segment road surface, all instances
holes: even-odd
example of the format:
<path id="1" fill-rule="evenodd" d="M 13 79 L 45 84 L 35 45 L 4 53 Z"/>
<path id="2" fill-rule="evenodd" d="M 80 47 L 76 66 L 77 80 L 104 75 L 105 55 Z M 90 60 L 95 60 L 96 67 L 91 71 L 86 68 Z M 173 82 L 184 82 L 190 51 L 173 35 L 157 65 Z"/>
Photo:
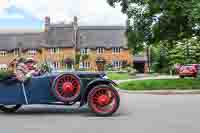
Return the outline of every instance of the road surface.
<path id="1" fill-rule="evenodd" d="M 79 110 L 75 109 L 75 107 L 71 107 L 67 108 L 62 106 L 45 106 L 41 105 L 29 106 L 24 106 L 19 112 L 12 114 L 8 114 L 0 113 L 0 129 L 2 133 L 200 133 L 200 95 L 153 95 L 135 94 L 121 93 L 121 105 L 119 111 L 112 117 L 96 117 L 92 115 L 86 107 Z"/>

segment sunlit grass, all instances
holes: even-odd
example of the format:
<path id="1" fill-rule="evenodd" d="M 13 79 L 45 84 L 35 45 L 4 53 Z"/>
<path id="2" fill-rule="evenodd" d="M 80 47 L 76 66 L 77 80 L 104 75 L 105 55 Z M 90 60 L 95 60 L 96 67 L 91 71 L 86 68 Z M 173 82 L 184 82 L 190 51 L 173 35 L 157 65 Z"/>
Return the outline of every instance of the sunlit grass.
<path id="1" fill-rule="evenodd" d="M 161 80 L 145 80 L 133 81 L 129 81 L 121 83 L 120 86 L 121 89 L 130 90 L 166 90 L 175 89 L 179 90 L 192 89 L 200 89 L 200 80 L 198 79 L 163 79 Z"/>

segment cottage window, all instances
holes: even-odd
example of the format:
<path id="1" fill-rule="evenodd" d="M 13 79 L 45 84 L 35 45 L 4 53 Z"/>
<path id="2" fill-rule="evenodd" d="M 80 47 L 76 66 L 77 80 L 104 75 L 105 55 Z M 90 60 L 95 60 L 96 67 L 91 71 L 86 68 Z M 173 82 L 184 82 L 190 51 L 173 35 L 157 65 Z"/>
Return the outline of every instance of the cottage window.
<path id="1" fill-rule="evenodd" d="M 80 68 L 83 69 L 89 69 L 90 67 L 90 62 L 86 61 L 82 61 L 84 62 L 80 62 Z"/>
<path id="2" fill-rule="evenodd" d="M 104 48 L 97 48 L 97 54 L 105 53 L 104 52 Z"/>
<path id="3" fill-rule="evenodd" d="M 37 51 L 36 49 L 28 49 L 28 55 L 32 56 L 36 55 Z"/>
<path id="4" fill-rule="evenodd" d="M 89 54 L 90 49 L 88 48 L 83 48 L 81 49 L 80 50 L 80 54 L 83 54 L 81 55 L 85 54 Z"/>
<path id="5" fill-rule="evenodd" d="M 50 48 L 49 51 L 51 54 L 55 54 L 60 52 L 60 48 Z"/>
<path id="6" fill-rule="evenodd" d="M 60 68 L 60 62 L 54 62 L 53 64 L 55 70 L 56 68 L 56 70 Z"/>
<path id="7" fill-rule="evenodd" d="M 14 55 L 17 55 L 18 57 L 19 53 L 19 49 L 18 48 L 14 50 Z"/>
<path id="8" fill-rule="evenodd" d="M 0 56 L 6 56 L 7 55 L 7 51 L 0 51 Z"/>
<path id="9" fill-rule="evenodd" d="M 7 64 L 0 64 L 0 70 L 7 70 L 8 68 Z"/>
<path id="10" fill-rule="evenodd" d="M 113 60 L 112 62 L 112 66 L 115 68 L 121 68 L 122 64 L 122 62 L 118 60 Z"/>
<path id="11" fill-rule="evenodd" d="M 112 53 L 120 53 L 121 52 L 121 48 L 115 47 L 116 48 L 112 48 Z"/>

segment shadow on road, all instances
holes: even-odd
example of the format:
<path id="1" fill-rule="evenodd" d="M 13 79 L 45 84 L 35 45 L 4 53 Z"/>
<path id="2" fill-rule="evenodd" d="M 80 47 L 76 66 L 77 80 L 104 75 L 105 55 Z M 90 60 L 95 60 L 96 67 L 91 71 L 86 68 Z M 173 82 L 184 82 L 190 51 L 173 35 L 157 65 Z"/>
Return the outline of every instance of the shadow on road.
<path id="1" fill-rule="evenodd" d="M 0 116 L 3 115 L 21 115 L 25 115 L 29 116 L 36 115 L 34 116 L 45 115 L 64 115 L 75 116 L 80 115 L 78 116 L 93 117 L 98 117 L 93 114 L 87 106 L 85 108 L 85 106 L 81 108 L 64 106 L 48 106 L 50 105 L 44 106 L 34 106 L 30 105 L 32 106 L 24 106 L 18 111 L 14 113 L 6 113 L 0 112 Z M 117 117 L 122 115 L 126 115 L 124 113 L 116 112 L 116 113 L 111 116 L 113 117 Z"/>

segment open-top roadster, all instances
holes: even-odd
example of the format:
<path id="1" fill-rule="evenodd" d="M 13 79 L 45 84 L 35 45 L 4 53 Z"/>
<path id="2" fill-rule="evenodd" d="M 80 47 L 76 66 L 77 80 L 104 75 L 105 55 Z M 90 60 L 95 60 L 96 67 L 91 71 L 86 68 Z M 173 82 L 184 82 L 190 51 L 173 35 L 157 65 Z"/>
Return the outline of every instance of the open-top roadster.
<path id="1" fill-rule="evenodd" d="M 18 110 L 22 105 L 31 104 L 44 104 L 67 105 L 72 105 L 80 101 L 80 107 L 88 103 L 89 108 L 98 116 L 107 116 L 111 115 L 116 112 L 119 106 L 120 100 L 119 94 L 114 87 L 117 84 L 110 80 L 105 78 L 105 74 L 100 73 L 84 72 L 63 72 L 61 73 L 49 73 L 38 76 L 33 77 L 23 82 L 18 80 L 14 77 L 7 78 L 0 81 L 0 110 L 7 112 L 14 112 Z"/>

